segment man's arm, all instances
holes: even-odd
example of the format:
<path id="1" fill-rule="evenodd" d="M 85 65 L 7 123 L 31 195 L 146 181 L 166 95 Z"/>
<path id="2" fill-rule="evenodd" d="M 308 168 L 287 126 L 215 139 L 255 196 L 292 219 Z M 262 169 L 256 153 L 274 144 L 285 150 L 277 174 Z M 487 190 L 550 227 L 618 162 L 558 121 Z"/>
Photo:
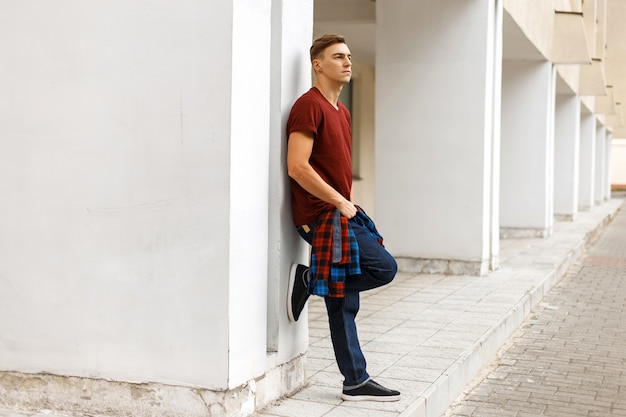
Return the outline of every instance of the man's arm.
<path id="1" fill-rule="evenodd" d="M 303 188 L 308 192 L 326 202 L 335 206 L 344 217 L 351 218 L 356 215 L 357 210 L 353 203 L 345 198 L 337 191 L 322 179 L 318 173 L 313 169 L 309 162 L 313 147 L 314 140 L 313 133 L 309 132 L 292 132 L 289 137 L 288 144 L 287 159 L 288 175 L 292 178 Z"/>

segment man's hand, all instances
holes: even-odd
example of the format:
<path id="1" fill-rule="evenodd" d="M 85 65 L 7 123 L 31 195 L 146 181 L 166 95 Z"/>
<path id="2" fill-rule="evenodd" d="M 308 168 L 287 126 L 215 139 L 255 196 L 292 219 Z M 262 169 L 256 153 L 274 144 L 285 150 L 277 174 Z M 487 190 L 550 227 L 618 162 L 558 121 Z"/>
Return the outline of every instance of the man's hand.
<path id="1" fill-rule="evenodd" d="M 357 208 L 355 206 L 351 201 L 345 200 L 343 203 L 336 206 L 342 215 L 350 219 L 356 216 L 357 212 Z"/>

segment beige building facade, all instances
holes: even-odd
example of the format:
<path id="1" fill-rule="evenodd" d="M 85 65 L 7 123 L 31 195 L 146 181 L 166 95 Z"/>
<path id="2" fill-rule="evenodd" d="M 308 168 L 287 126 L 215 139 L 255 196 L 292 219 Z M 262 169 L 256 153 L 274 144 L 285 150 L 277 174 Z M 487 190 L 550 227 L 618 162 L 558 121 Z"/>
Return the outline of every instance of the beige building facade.
<path id="1" fill-rule="evenodd" d="M 550 237 L 555 221 L 569 221 L 610 199 L 612 180 L 625 183 L 623 141 L 626 137 L 622 109 L 626 91 L 626 5 L 620 0 L 473 0 L 469 1 L 361 0 L 117 0 L 100 2 L 35 0 L 0 3 L 0 107 L 0 165 L 4 203 L 0 212 L 0 405 L 35 409 L 44 405 L 72 412 L 137 416 L 245 416 L 306 384 L 307 314 L 297 324 L 288 323 L 285 306 L 289 265 L 307 260 L 308 248 L 296 233 L 291 220 L 284 127 L 292 102 L 312 85 L 308 49 L 314 36 L 331 31 L 346 35 L 354 58 L 354 75 L 347 99 L 353 113 L 355 197 L 373 217 L 403 271 L 465 275 L 469 280 L 498 268 L 500 240 L 510 237 Z"/>

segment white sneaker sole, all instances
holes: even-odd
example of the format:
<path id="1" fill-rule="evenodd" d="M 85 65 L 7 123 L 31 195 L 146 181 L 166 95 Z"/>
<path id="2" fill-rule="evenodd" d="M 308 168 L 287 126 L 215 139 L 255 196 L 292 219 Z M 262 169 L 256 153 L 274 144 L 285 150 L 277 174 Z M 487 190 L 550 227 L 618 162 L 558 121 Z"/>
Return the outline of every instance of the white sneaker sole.
<path id="1" fill-rule="evenodd" d="M 402 398 L 400 395 L 394 396 L 368 396 L 364 395 L 358 396 L 354 396 L 346 395 L 342 393 L 341 398 L 346 401 L 369 401 L 384 402 L 388 402 L 398 401 Z"/>

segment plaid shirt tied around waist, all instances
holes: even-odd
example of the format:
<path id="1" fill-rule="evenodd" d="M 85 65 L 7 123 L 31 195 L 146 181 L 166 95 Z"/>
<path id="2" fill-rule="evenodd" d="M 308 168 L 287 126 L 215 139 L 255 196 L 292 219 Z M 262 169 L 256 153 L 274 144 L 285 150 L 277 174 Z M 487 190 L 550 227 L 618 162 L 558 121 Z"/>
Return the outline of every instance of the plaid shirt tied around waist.
<path id="1" fill-rule="evenodd" d="M 312 240 L 311 266 L 309 274 L 309 285 L 308 290 L 309 294 L 321 296 L 329 296 L 335 298 L 343 298 L 345 294 L 345 282 L 348 275 L 361 275 L 359 247 L 357 240 L 350 223 L 355 222 L 365 227 L 376 240 L 383 246 L 383 239 L 376 229 L 374 223 L 361 208 L 357 206 L 357 213 L 355 217 L 349 220 L 336 209 L 329 210 L 321 217 L 319 225 L 315 227 Z"/>

